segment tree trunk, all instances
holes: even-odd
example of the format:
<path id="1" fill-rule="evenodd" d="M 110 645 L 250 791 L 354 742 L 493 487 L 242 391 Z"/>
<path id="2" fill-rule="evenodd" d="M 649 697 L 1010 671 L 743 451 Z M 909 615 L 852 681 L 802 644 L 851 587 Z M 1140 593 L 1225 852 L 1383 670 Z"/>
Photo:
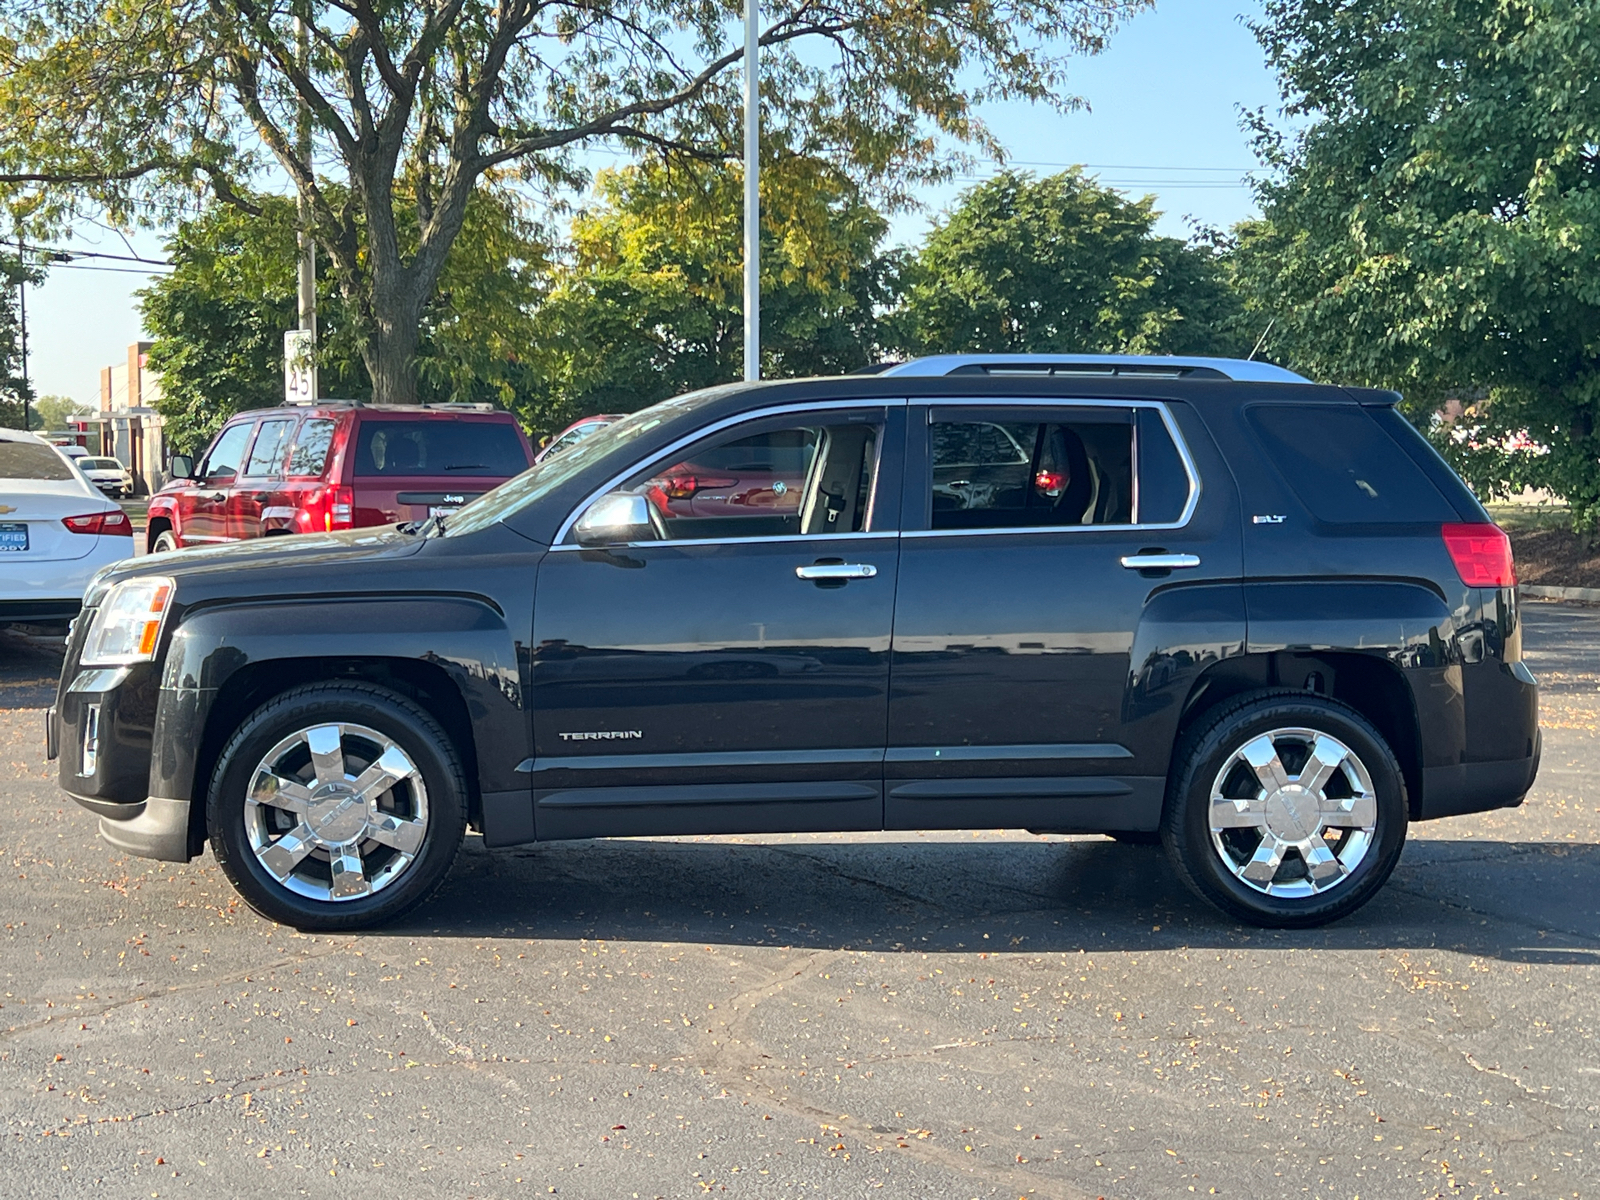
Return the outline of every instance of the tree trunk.
<path id="1" fill-rule="evenodd" d="M 362 356 L 372 384 L 374 403 L 408 405 L 419 404 L 416 355 L 420 333 L 419 328 L 422 305 L 411 280 L 389 281 L 376 279 L 372 281 L 370 334 L 362 348 Z"/>

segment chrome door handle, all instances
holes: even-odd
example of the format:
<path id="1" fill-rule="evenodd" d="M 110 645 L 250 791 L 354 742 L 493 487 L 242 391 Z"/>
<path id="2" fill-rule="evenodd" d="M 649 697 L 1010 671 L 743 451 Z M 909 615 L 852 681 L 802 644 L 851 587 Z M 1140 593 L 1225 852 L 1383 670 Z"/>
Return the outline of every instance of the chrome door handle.
<path id="1" fill-rule="evenodd" d="M 1197 555 L 1179 553 L 1175 554 L 1163 553 L 1159 554 L 1138 554 L 1123 556 L 1120 560 L 1122 567 L 1135 570 L 1192 568 L 1200 566 L 1201 560 Z"/>
<path id="2" fill-rule="evenodd" d="M 870 564 L 823 563 L 806 566 L 795 567 L 795 575 L 802 580 L 842 580 L 872 578 L 877 575 L 877 568 Z"/>

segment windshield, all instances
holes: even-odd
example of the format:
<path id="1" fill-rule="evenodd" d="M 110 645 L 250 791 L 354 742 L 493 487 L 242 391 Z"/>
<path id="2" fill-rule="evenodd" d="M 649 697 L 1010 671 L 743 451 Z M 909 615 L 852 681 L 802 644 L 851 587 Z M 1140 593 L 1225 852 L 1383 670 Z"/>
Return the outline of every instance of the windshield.
<path id="1" fill-rule="evenodd" d="M 621 446 L 635 441 L 702 402 L 719 389 L 710 389 L 662 402 L 597 430 L 560 454 L 549 456 L 525 472 L 490 491 L 445 519 L 444 537 L 473 533 L 499 521 L 548 495 Z"/>
<path id="2" fill-rule="evenodd" d="M 81 466 L 86 469 L 93 469 L 119 471 L 123 469 L 119 461 L 107 458 L 84 458 L 79 461 Z"/>

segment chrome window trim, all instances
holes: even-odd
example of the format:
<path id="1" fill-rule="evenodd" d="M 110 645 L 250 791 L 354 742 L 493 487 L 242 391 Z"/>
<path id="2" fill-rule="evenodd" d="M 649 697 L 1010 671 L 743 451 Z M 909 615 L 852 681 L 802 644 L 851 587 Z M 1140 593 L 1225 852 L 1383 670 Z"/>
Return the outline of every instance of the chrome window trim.
<path id="1" fill-rule="evenodd" d="M 1189 497 L 1177 521 L 1168 523 L 1135 523 L 1122 525 L 1030 526 L 956 530 L 869 531 L 856 533 L 770 535 L 740 538 L 672 539 L 617 544 L 619 548 L 830 541 L 885 537 L 947 537 L 1123 531 L 1127 532 L 1168 531 L 1186 528 L 1197 509 L 1203 486 L 1189 449 L 1166 402 L 1137 399 L 987 396 L 918 398 L 914 403 L 931 411 L 936 408 L 1011 407 L 1154 409 L 1159 414 L 1189 479 Z M 577 519 L 588 506 L 626 479 L 702 439 L 743 422 L 807 412 L 872 408 L 910 407 L 914 402 L 904 398 L 880 399 L 874 398 L 776 406 L 724 418 L 676 441 L 653 456 L 638 461 L 585 498 L 568 514 L 557 532 L 551 551 L 581 550 L 586 548 L 565 540 Z M 1134 448 L 1135 518 L 1137 514 L 1137 428 L 1135 424 Z M 879 455 L 881 468 L 882 441 L 880 437 Z"/>
<path id="2" fill-rule="evenodd" d="M 566 540 L 578 517 L 594 502 L 631 476 L 656 465 L 697 441 L 743 423 L 794 414 L 872 408 L 908 407 L 909 401 L 904 398 L 871 398 L 780 405 L 733 415 L 698 429 L 652 455 L 636 462 L 589 495 L 568 514 L 557 531 L 551 550 L 585 549 Z M 787 540 L 816 540 L 868 536 L 895 536 L 893 531 L 871 533 L 778 535 L 752 538 L 693 539 L 666 539 L 620 545 L 644 547 L 648 546 L 735 543 Z"/>

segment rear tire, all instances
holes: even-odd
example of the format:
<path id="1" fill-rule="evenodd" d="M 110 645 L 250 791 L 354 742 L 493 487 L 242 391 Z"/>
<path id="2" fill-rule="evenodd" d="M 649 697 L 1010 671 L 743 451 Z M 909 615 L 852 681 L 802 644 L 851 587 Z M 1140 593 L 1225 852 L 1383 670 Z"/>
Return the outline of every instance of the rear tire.
<path id="1" fill-rule="evenodd" d="M 307 931 L 339 931 L 377 926 L 424 902 L 445 879 L 462 841 L 466 822 L 468 788 L 453 743 L 430 714 L 403 696 L 366 684 L 312 684 L 288 691 L 253 712 L 228 742 L 213 771 L 206 813 L 212 848 L 225 873 L 251 907 L 266 918 Z"/>
<path id="2" fill-rule="evenodd" d="M 1179 875 L 1201 897 L 1237 920 L 1268 927 L 1305 928 L 1332 922 L 1359 909 L 1383 886 L 1401 854 L 1406 834 L 1408 806 L 1404 777 L 1391 749 L 1371 723 L 1349 706 L 1305 693 L 1257 692 L 1226 702 L 1185 735 L 1176 753 L 1161 830 L 1167 853 Z"/>

